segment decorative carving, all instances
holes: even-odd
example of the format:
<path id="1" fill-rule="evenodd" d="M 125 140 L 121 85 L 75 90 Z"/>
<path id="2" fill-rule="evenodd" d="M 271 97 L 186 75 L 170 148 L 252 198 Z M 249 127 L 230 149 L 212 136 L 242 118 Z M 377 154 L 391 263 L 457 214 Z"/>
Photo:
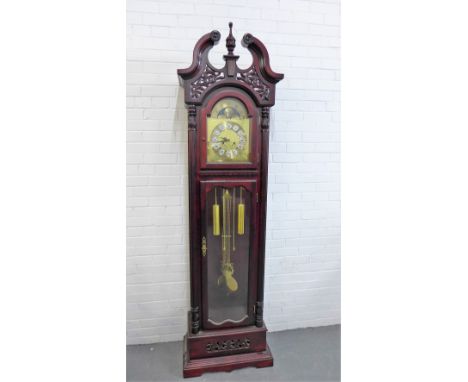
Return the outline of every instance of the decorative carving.
<path id="1" fill-rule="evenodd" d="M 213 69 L 210 66 L 206 65 L 204 70 L 200 78 L 199 78 L 191 84 L 190 91 L 190 96 L 195 99 L 198 99 L 205 92 L 207 88 L 214 84 L 216 82 L 224 78 L 224 72 Z"/>
<path id="2" fill-rule="evenodd" d="M 221 35 L 219 31 L 215 30 L 213 30 L 210 35 L 211 40 L 215 43 L 217 43 L 220 39 Z"/>
<path id="3" fill-rule="evenodd" d="M 263 302 L 257 301 L 256 305 L 255 314 L 256 312 L 255 319 L 255 325 L 258 327 L 262 327 L 263 325 Z"/>
<path id="4" fill-rule="evenodd" d="M 254 67 L 252 67 L 245 72 L 241 72 L 237 74 L 237 79 L 243 81 L 252 87 L 254 91 L 258 93 L 263 100 L 269 100 L 270 90 L 267 86 L 263 83 Z"/>
<path id="5" fill-rule="evenodd" d="M 242 41 L 242 45 L 248 49 L 252 54 L 256 68 L 262 75 L 263 79 L 269 84 L 275 84 L 284 78 L 283 74 L 274 72 L 271 68 L 269 61 L 269 55 L 267 50 L 263 43 L 258 39 L 249 33 L 244 35 Z"/>
<path id="6" fill-rule="evenodd" d="M 191 308 L 192 333 L 196 335 L 199 331 L 200 327 L 200 313 L 199 315 L 200 308 L 197 306 Z"/>
<path id="7" fill-rule="evenodd" d="M 261 114 L 262 116 L 261 125 L 262 129 L 266 129 L 269 128 L 269 120 L 270 108 L 268 107 L 263 107 L 262 110 Z"/>
<path id="8" fill-rule="evenodd" d="M 188 107 L 188 127 L 189 129 L 193 129 L 195 130 L 197 126 L 196 120 L 197 110 L 195 105 L 191 104 L 189 104 Z"/>
<path id="9" fill-rule="evenodd" d="M 253 38 L 252 34 L 248 33 L 243 36 L 243 43 L 246 45 L 248 45 L 253 42 Z"/>
<path id="10" fill-rule="evenodd" d="M 232 34 L 232 29 L 233 23 L 231 22 L 228 23 L 230 30 L 228 37 L 226 39 L 226 46 L 228 50 L 228 55 L 233 55 L 233 52 L 236 45 L 236 41 L 233 35 Z"/>
<path id="11" fill-rule="evenodd" d="M 207 253 L 207 243 L 205 235 L 202 239 L 202 255 L 205 257 Z"/>
<path id="12" fill-rule="evenodd" d="M 236 41 L 233 35 L 232 34 L 232 29 L 233 23 L 229 21 L 229 26 L 230 30 L 229 34 L 226 39 L 226 45 L 228 52 L 228 54 L 223 56 L 226 62 L 226 71 L 227 77 L 234 77 L 237 70 L 237 67 L 236 62 L 239 57 L 233 53 L 236 45 Z"/>
<path id="13" fill-rule="evenodd" d="M 245 349 L 249 349 L 251 343 L 250 339 L 246 337 L 244 340 L 238 339 L 231 339 L 224 341 L 218 341 L 214 343 L 208 343 L 206 346 L 206 352 L 217 352 L 233 350 Z"/>

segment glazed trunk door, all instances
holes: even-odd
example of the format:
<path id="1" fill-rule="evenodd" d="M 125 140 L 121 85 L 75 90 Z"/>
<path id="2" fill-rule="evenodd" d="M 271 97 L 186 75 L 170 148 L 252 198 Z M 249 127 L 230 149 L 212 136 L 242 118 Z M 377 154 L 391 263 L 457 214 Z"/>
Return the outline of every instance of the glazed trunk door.
<path id="1" fill-rule="evenodd" d="M 256 295 L 257 250 L 256 249 L 257 237 L 256 223 L 258 214 L 257 193 L 257 184 L 255 180 L 223 180 L 211 181 L 201 181 L 201 223 L 202 245 L 202 315 L 203 329 L 214 329 L 250 325 L 254 324 L 254 306 Z"/>

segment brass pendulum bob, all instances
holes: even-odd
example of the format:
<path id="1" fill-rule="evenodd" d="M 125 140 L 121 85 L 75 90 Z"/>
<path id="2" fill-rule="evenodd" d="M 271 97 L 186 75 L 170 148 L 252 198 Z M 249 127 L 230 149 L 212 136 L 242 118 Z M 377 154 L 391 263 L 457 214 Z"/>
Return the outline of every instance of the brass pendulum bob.
<path id="1" fill-rule="evenodd" d="M 242 200 L 242 187 L 240 190 L 240 202 L 238 205 L 238 223 L 237 232 L 239 235 L 243 235 L 244 233 L 244 221 L 245 209 L 245 205 Z"/>
<path id="2" fill-rule="evenodd" d="M 225 276 L 226 280 L 226 284 L 228 288 L 231 292 L 233 292 L 237 291 L 238 287 L 238 284 L 234 277 L 232 276 L 233 272 L 232 266 L 231 265 L 231 269 L 226 271 L 226 275 Z"/>
<path id="3" fill-rule="evenodd" d="M 220 214 L 219 205 L 217 202 L 217 189 L 215 186 L 215 202 L 212 207 L 213 219 L 213 235 L 215 236 L 219 236 L 220 234 Z"/>

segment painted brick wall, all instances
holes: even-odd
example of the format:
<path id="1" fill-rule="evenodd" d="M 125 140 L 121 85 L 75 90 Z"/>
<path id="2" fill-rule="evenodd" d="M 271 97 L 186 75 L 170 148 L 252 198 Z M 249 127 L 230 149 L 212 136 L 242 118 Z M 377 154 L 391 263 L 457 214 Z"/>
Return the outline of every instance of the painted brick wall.
<path id="1" fill-rule="evenodd" d="M 187 155 L 187 116 L 175 69 L 190 66 L 193 46 L 201 35 L 217 28 L 222 33 L 222 40 L 210 53 L 211 62 L 222 67 L 228 21 L 233 21 L 240 67 L 245 68 L 251 63 L 250 53 L 241 46 L 240 41 L 244 33 L 249 32 L 261 39 L 269 50 L 273 69 L 286 75 L 277 87 L 277 103 L 272 110 L 270 136 L 270 160 L 267 229 L 265 305 L 265 320 L 271 331 L 340 323 L 340 116 L 339 1 L 223 0 L 150 1 L 129 0 L 127 4 L 128 99 L 127 120 L 128 139 L 127 152 L 127 223 L 128 227 L 127 326 L 128 344 L 181 340 L 186 328 L 186 312 L 189 307 Z"/>

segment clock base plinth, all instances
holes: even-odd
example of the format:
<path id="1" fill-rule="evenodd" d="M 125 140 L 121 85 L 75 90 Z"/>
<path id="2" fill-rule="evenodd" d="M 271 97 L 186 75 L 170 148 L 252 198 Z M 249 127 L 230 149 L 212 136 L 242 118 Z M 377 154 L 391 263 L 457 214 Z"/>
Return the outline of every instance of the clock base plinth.
<path id="1" fill-rule="evenodd" d="M 189 312 L 188 317 L 188 329 L 187 333 L 184 337 L 184 347 L 183 374 L 185 378 L 201 376 L 204 372 L 231 371 L 235 369 L 247 367 L 255 367 L 260 368 L 273 366 L 273 358 L 266 341 L 267 328 L 264 323 L 260 328 L 253 325 L 222 329 L 201 330 L 196 334 L 190 333 L 191 323 Z"/>
<path id="2" fill-rule="evenodd" d="M 260 368 L 273 366 L 273 357 L 267 344 L 266 348 L 263 352 L 244 353 L 213 357 L 194 359 L 189 359 L 189 355 L 187 351 L 184 352 L 184 361 L 183 374 L 184 378 L 195 377 L 201 376 L 204 372 L 213 372 L 222 371 L 229 372 L 235 369 L 247 367 L 253 367 Z M 183 340 L 186 344 L 186 339 Z"/>

